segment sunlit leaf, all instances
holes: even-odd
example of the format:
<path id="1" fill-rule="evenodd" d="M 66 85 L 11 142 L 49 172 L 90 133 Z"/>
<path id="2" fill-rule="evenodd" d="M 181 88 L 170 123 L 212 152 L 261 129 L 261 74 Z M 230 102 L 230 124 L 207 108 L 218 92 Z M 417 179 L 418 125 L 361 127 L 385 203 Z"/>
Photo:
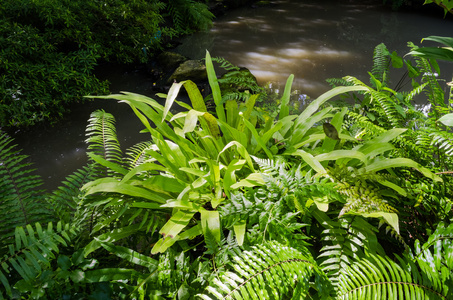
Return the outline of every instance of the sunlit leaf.
<path id="1" fill-rule="evenodd" d="M 234 231 L 238 245 L 241 246 L 243 245 L 246 229 L 246 222 L 244 221 L 241 222 L 234 225 L 233 226 Z"/>
<path id="2" fill-rule="evenodd" d="M 180 89 L 184 83 L 185 82 L 175 83 L 177 82 L 173 83 L 169 90 L 167 98 L 165 104 L 164 110 L 162 116 L 162 121 L 163 123 L 166 118 L 168 113 L 176 98 L 178 94 Z"/>
<path id="3" fill-rule="evenodd" d="M 442 122 L 441 123 L 447 126 L 453 126 L 453 113 L 449 113 L 451 114 L 446 114 L 440 118 L 439 117 L 438 122 Z"/>
<path id="4" fill-rule="evenodd" d="M 215 238 L 217 242 L 220 242 L 221 236 L 220 216 L 218 211 L 210 211 L 205 209 L 201 209 L 200 211 L 201 217 L 201 221 L 203 232 L 206 235 L 207 230 L 211 231 L 210 232 Z"/>

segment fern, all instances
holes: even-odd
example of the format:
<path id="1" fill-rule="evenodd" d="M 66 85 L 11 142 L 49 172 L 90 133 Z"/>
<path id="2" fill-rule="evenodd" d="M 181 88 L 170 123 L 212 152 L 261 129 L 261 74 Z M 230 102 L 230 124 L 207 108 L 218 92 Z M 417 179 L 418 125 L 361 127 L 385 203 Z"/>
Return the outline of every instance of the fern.
<path id="1" fill-rule="evenodd" d="M 18 226 L 24 226 L 41 221 L 47 221 L 51 220 L 51 211 L 44 201 L 42 190 L 37 189 L 43 184 L 39 175 L 33 175 L 34 169 L 30 169 L 31 163 L 27 162 L 28 156 L 20 154 L 20 152 L 13 143 L 13 139 L 7 136 L 7 134 L 0 131 L 0 220 L 0 241 L 7 239 L 14 234 L 14 228 Z"/>
<path id="2" fill-rule="evenodd" d="M 95 179 L 93 166 L 91 164 L 83 167 L 67 177 L 65 179 L 58 188 L 48 197 L 48 202 L 52 204 L 54 212 L 59 219 L 67 223 L 73 220 L 74 215 L 81 203 L 82 194 L 80 190 L 83 185 Z"/>
<path id="3" fill-rule="evenodd" d="M 21 279 L 26 285 L 33 287 L 35 281 L 38 281 L 40 276 L 44 271 L 52 268 L 51 263 L 55 258 L 55 253 L 58 253 L 61 246 L 67 246 L 77 234 L 77 229 L 68 224 L 64 225 L 59 222 L 54 230 L 53 224 L 49 222 L 47 229 L 43 229 L 39 223 L 36 223 L 34 228 L 30 225 L 26 225 L 26 230 L 22 227 L 15 228 L 15 242 L 8 245 L 9 252 L 1 258 L 0 263 L 2 267 L 0 270 L 0 281 L 3 286 L 7 296 L 12 297 L 15 292 L 13 285 Z M 0 288 L 0 299 L 6 296 Z"/>
<path id="4" fill-rule="evenodd" d="M 339 299 L 361 299 L 373 297 L 380 299 L 450 299 L 453 295 L 453 225 L 446 227 L 441 222 L 427 241 L 421 247 L 419 241 L 415 241 L 414 253 L 406 254 L 402 257 L 397 256 L 398 263 L 384 255 L 370 254 L 346 267 L 339 277 L 338 293 Z"/>
<path id="5" fill-rule="evenodd" d="M 191 0 L 169 0 L 167 6 L 167 8 L 171 16 L 174 26 L 175 30 L 181 33 L 189 33 L 195 30 L 204 30 L 208 29 L 212 22 L 214 16 L 208 9 L 207 5 L 202 3 Z"/>
<path id="6" fill-rule="evenodd" d="M 447 294 L 443 288 L 432 283 L 426 276 L 428 274 L 417 274 L 416 266 L 396 263 L 386 256 L 382 256 L 370 254 L 369 256 L 346 267 L 344 271 L 339 278 L 338 299 L 366 299 L 370 298 L 381 299 L 448 299 Z M 431 274 L 433 270 L 428 270 Z"/>
<path id="7" fill-rule="evenodd" d="M 451 224 L 447 227 L 441 222 L 433 233 L 429 237 L 427 241 L 421 246 L 418 240 L 415 242 L 414 248 L 413 261 L 417 262 L 422 272 L 421 276 L 426 275 L 427 279 L 424 279 L 425 282 L 430 282 L 435 290 L 440 292 L 442 295 L 449 296 L 449 300 L 453 295 L 453 224 Z"/>
<path id="8" fill-rule="evenodd" d="M 415 56 L 414 58 L 419 72 L 422 74 L 422 83 L 424 80 L 426 87 L 425 91 L 428 101 L 432 104 L 434 116 L 438 118 L 441 113 L 438 109 L 447 108 L 447 106 L 442 88 L 436 78 L 429 62 L 427 59 L 421 57 Z M 408 45 L 412 51 L 417 49 L 418 47 L 413 44 L 414 43 L 409 42 Z M 451 111 L 450 107 L 447 112 Z"/>
<path id="9" fill-rule="evenodd" d="M 97 110 L 91 114 L 87 124 L 86 132 L 88 147 L 87 149 L 89 153 L 102 157 L 104 160 L 115 163 L 120 164 L 122 163 L 122 153 L 118 139 L 116 134 L 115 121 L 114 117 L 112 115 L 101 110 Z M 97 164 L 98 173 L 97 177 L 101 177 L 101 174 L 112 171 L 98 165 Z"/>
<path id="10" fill-rule="evenodd" d="M 234 70 L 235 71 L 239 71 L 240 69 L 241 68 L 237 66 L 226 60 L 225 58 L 221 57 L 211 57 L 212 61 L 219 63 L 221 68 L 225 69 L 226 71 L 230 71 Z"/>
<path id="11" fill-rule="evenodd" d="M 389 70 L 390 62 L 389 52 L 388 51 L 386 47 L 383 43 L 381 43 L 375 47 L 373 57 L 373 64 L 371 73 L 375 78 L 385 85 L 387 85 L 388 80 L 388 76 L 387 74 Z"/>
<path id="12" fill-rule="evenodd" d="M 351 131 L 356 133 L 354 136 L 355 138 L 362 139 L 365 137 L 370 138 L 377 136 L 387 131 L 382 127 L 373 123 L 370 119 L 366 117 L 352 111 L 347 111 L 347 118 L 344 125 L 346 127 Z"/>
<path id="13" fill-rule="evenodd" d="M 282 299 L 293 296 L 297 291 L 299 300 L 309 294 L 311 278 L 315 275 L 315 286 L 323 284 L 325 289 L 320 290 L 320 297 L 327 296 L 329 291 L 328 287 L 329 285 L 324 274 L 319 268 L 314 260 L 308 250 L 304 248 L 299 250 L 284 246 L 276 242 L 269 242 L 262 245 L 254 246 L 251 251 L 245 251 L 240 255 L 233 257 L 234 262 L 230 267 L 231 271 L 222 272 L 218 277 L 214 279 L 211 285 L 207 287 L 206 293 L 198 296 L 202 299 L 208 300 L 217 299 L 263 299 Z"/>
<path id="14" fill-rule="evenodd" d="M 154 161 L 154 159 L 153 158 L 149 158 L 146 153 L 147 150 L 155 148 L 154 143 L 151 141 L 145 141 L 140 143 L 139 143 L 129 148 L 126 152 L 126 156 L 124 159 L 130 169 L 134 168 L 143 163 L 150 161 Z"/>
<path id="15" fill-rule="evenodd" d="M 328 276 L 334 286 L 337 286 L 340 275 L 348 265 L 361 258 L 368 252 L 376 253 L 384 253 L 382 248 L 378 242 L 376 236 L 377 230 L 360 216 L 347 216 L 334 221 L 328 217 L 324 212 L 314 212 L 314 216 L 325 229 L 322 233 L 322 238 L 323 246 L 317 259 L 320 263 L 320 266 Z"/>

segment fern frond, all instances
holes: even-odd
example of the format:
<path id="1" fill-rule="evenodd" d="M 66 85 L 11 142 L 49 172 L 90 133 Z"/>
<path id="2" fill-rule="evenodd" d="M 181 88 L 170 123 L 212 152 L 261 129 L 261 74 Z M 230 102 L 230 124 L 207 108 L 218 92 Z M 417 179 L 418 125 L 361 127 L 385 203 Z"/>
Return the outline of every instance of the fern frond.
<path id="1" fill-rule="evenodd" d="M 49 196 L 48 201 L 53 206 L 56 216 L 61 220 L 67 223 L 71 221 L 77 208 L 80 203 L 80 198 L 83 194 L 80 190 L 83 185 L 95 179 L 95 170 L 91 164 L 81 168 L 65 178 L 61 183 L 61 185 Z"/>
<path id="2" fill-rule="evenodd" d="M 451 156 L 453 152 L 453 135 L 451 132 L 443 131 L 439 131 L 441 130 L 437 131 L 434 131 L 429 134 L 429 136 L 431 140 L 430 145 L 434 145 L 436 146 L 443 151 L 444 151 L 447 156 Z"/>
<path id="3" fill-rule="evenodd" d="M 410 101 L 412 101 L 415 96 L 419 95 L 423 92 L 425 88 L 428 84 L 427 82 L 424 83 L 415 88 L 411 91 L 405 96 L 404 100 L 406 103 L 410 103 Z"/>
<path id="4" fill-rule="evenodd" d="M 339 276 L 346 267 L 364 256 L 366 252 L 379 253 L 384 253 L 382 248 L 377 241 L 376 233 L 378 232 L 376 228 L 371 225 L 360 216 L 347 216 L 334 221 L 328 217 L 325 213 L 319 211 L 314 214 L 315 218 L 326 228 L 322 234 L 323 246 L 317 259 L 320 263 L 320 266 L 328 276 L 334 286 L 338 285 Z"/>
<path id="5" fill-rule="evenodd" d="M 16 227 L 15 232 L 15 242 L 8 245 L 9 252 L 0 259 L 0 265 L 3 267 L 0 270 L 0 281 L 3 286 L 7 296 L 12 297 L 15 283 L 20 280 L 24 280 L 27 284 L 33 286 L 33 283 L 42 272 L 47 269 L 51 269 L 51 263 L 55 258 L 55 253 L 58 253 L 61 246 L 67 246 L 77 235 L 77 229 L 72 227 L 68 224 L 64 225 L 58 222 L 55 229 L 53 223 L 48 223 L 47 229 L 43 229 L 39 223 L 35 223 L 35 228 L 28 224 L 26 230 L 22 227 Z M 0 288 L 0 299 L 4 296 Z"/>
<path id="6" fill-rule="evenodd" d="M 429 102 L 431 103 L 435 113 L 436 113 L 437 108 L 446 108 L 446 103 L 442 87 L 440 85 L 430 64 L 428 60 L 422 57 L 414 56 L 414 59 L 416 63 L 416 66 L 422 75 L 421 81 L 426 83 L 425 92 Z M 419 48 L 411 42 L 408 43 L 409 48 L 413 51 Z"/>
<path id="7" fill-rule="evenodd" d="M 236 70 L 234 71 L 239 71 L 240 69 L 241 68 L 237 66 L 226 60 L 225 58 L 221 57 L 211 57 L 212 61 L 215 62 L 219 63 L 221 68 L 225 69 L 227 71 Z"/>
<path id="8" fill-rule="evenodd" d="M 90 116 L 86 130 L 86 134 L 87 138 L 86 141 L 88 144 L 88 151 L 103 158 L 108 161 L 120 164 L 122 163 L 122 153 L 116 133 L 115 122 L 115 118 L 110 114 L 102 110 L 98 110 L 93 112 Z M 100 172 L 105 172 L 105 168 L 100 168 Z"/>
<path id="9" fill-rule="evenodd" d="M 6 134 L 0 131 L 0 228 L 0 241 L 12 236 L 16 226 L 25 226 L 37 222 L 50 220 L 51 210 L 45 203 L 43 196 L 43 190 L 37 189 L 43 184 L 39 175 L 33 175 L 34 169 L 31 169 L 31 163 L 27 162 L 28 156 L 20 154 L 20 152 L 13 143 L 13 139 Z"/>
<path id="10" fill-rule="evenodd" d="M 330 78 L 326 79 L 326 81 L 331 87 L 342 86 L 352 86 L 352 83 L 345 80 L 346 79 L 340 78 Z"/>
<path id="11" fill-rule="evenodd" d="M 250 299 L 282 299 L 293 296 L 295 289 L 300 293 L 300 299 L 307 295 L 310 287 L 309 282 L 315 274 L 317 283 L 322 282 L 328 286 L 325 276 L 316 263 L 307 249 L 300 249 L 300 251 L 292 248 L 283 246 L 275 242 L 270 242 L 265 244 L 252 247 L 252 251 L 245 251 L 240 255 L 234 256 L 231 268 L 234 272 L 230 271 L 224 272 L 214 279 L 211 285 L 206 289 L 206 293 L 202 295 L 197 295 L 202 299 L 208 300 L 217 299 Z M 329 295 L 327 288 L 320 297 Z"/>
<path id="12" fill-rule="evenodd" d="M 206 4 L 205 4 L 191 0 L 169 0 L 167 6 L 168 10 L 172 18 L 173 23 L 175 28 L 178 32 L 185 33 L 190 33 L 193 29 L 198 30 L 204 30 L 208 29 L 212 22 L 214 16 L 209 10 Z"/>
<path id="13" fill-rule="evenodd" d="M 389 69 L 390 63 L 389 51 L 387 50 L 386 46 L 382 43 L 375 47 L 373 57 L 372 75 L 378 80 L 385 86 L 387 86 L 388 78 L 387 74 Z"/>
<path id="14" fill-rule="evenodd" d="M 151 141 L 145 141 L 140 143 L 139 143 L 127 149 L 125 158 L 124 159 L 128 167 L 131 169 L 145 162 L 152 161 L 156 159 L 150 158 L 146 155 L 146 151 L 150 149 L 154 149 L 155 147 L 154 143 Z"/>
<path id="15" fill-rule="evenodd" d="M 413 275 L 416 271 L 412 269 L 407 265 L 396 263 L 389 258 L 384 256 L 370 254 L 369 256 L 348 266 L 345 266 L 344 272 L 340 273 L 338 289 L 338 299 L 367 299 L 371 298 L 380 299 L 447 299 L 446 294 L 441 287 L 436 287 L 430 281 Z"/>
<path id="16" fill-rule="evenodd" d="M 449 296 L 449 300 L 453 295 L 453 224 L 451 224 L 447 227 L 441 222 L 425 243 L 421 247 L 418 239 L 415 243 L 414 248 L 414 256 L 413 261 L 417 262 L 423 274 L 427 277 L 429 282 L 432 284 L 434 289 L 441 292 L 441 294 Z"/>
<path id="17" fill-rule="evenodd" d="M 376 101 L 379 105 L 383 112 L 384 112 L 388 122 L 395 128 L 400 126 L 400 123 L 403 121 L 400 114 L 396 108 L 396 104 L 392 98 L 390 97 L 385 93 L 381 92 L 371 89 L 369 89 L 369 94 L 371 95 L 372 99 Z"/>
<path id="18" fill-rule="evenodd" d="M 345 122 L 345 126 L 349 129 L 357 132 L 354 137 L 361 139 L 365 137 L 370 138 L 377 136 L 385 132 L 387 130 L 382 127 L 373 123 L 370 119 L 366 117 L 352 111 L 347 111 L 347 118 Z"/>

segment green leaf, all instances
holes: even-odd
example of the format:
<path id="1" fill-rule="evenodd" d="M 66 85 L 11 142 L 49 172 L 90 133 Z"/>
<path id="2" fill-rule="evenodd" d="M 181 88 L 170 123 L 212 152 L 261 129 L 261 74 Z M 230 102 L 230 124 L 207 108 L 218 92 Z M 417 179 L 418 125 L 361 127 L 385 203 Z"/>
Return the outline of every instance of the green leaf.
<path id="1" fill-rule="evenodd" d="M 261 147 L 263 149 L 269 159 L 272 159 L 273 157 L 272 153 L 269 150 L 265 144 L 265 143 L 257 132 L 255 128 L 249 121 L 244 118 L 243 121 L 247 127 L 252 133 L 253 137 L 254 136 L 257 143 L 259 147 L 257 147 L 253 154 L 254 156 Z"/>
<path id="2" fill-rule="evenodd" d="M 193 81 L 189 80 L 183 82 L 180 82 L 184 84 L 184 88 L 185 88 L 191 101 L 193 109 L 200 112 L 207 112 L 207 109 L 203 98 L 197 86 Z"/>
<path id="3" fill-rule="evenodd" d="M 317 161 L 334 160 L 336 160 L 344 158 L 349 159 L 354 159 L 352 158 L 358 159 L 364 162 L 366 161 L 366 157 L 362 152 L 355 150 L 333 150 L 333 151 L 326 153 L 321 154 L 316 156 Z"/>
<path id="4" fill-rule="evenodd" d="M 136 175 L 143 172 L 154 171 L 166 171 L 167 169 L 163 166 L 159 164 L 153 162 L 151 163 L 143 163 L 137 166 L 132 169 L 126 174 L 125 175 L 121 181 L 121 182 L 125 182 L 129 180 Z"/>
<path id="5" fill-rule="evenodd" d="M 157 269 L 158 265 L 158 261 L 155 260 L 148 256 L 139 253 L 131 249 L 121 246 L 114 245 L 113 243 L 105 241 L 101 241 L 95 237 L 95 240 L 98 240 L 102 247 L 108 251 L 114 254 L 122 259 L 141 266 L 147 267 L 151 272 L 156 269 Z"/>
<path id="6" fill-rule="evenodd" d="M 453 49 L 449 48 L 424 47 L 423 47 L 412 51 L 407 54 L 412 55 L 413 55 L 431 59 L 438 59 L 442 60 L 453 61 Z"/>
<path id="7" fill-rule="evenodd" d="M 203 233 L 204 235 L 208 234 L 206 233 L 209 229 L 210 232 L 215 238 L 218 243 L 220 243 L 221 235 L 220 217 L 218 211 L 209 211 L 205 209 L 202 208 L 200 211 L 201 217 L 201 221 Z"/>
<path id="8" fill-rule="evenodd" d="M 234 225 L 233 226 L 234 231 L 238 245 L 241 246 L 243 245 L 246 229 L 246 222 L 244 221 L 242 221 Z"/>
<path id="9" fill-rule="evenodd" d="M 225 192 L 228 197 L 230 197 L 230 189 L 232 185 L 236 183 L 236 179 L 235 172 L 236 170 L 240 170 L 244 165 L 247 162 L 244 160 L 239 160 L 235 159 L 231 161 L 226 170 L 225 173 L 223 180 L 223 187 Z"/>
<path id="10" fill-rule="evenodd" d="M 358 170 L 361 173 L 375 172 L 386 169 L 390 168 L 405 167 L 414 168 L 421 172 L 425 176 L 435 181 L 442 181 L 441 178 L 433 173 L 428 169 L 422 166 L 414 161 L 410 159 L 404 158 L 395 158 L 391 159 L 380 160 Z"/>
<path id="11" fill-rule="evenodd" d="M 264 185 L 265 183 L 264 179 L 262 177 L 261 173 L 253 173 L 249 175 L 244 179 L 243 179 L 236 183 L 231 186 L 231 189 L 237 189 L 240 187 L 252 187 Z"/>
<path id="12" fill-rule="evenodd" d="M 453 113 L 449 113 L 451 114 L 447 114 L 438 119 L 438 122 L 440 122 L 445 125 L 448 126 L 453 126 Z"/>
<path id="13" fill-rule="evenodd" d="M 106 167 L 110 169 L 123 175 L 127 173 L 127 170 L 123 168 L 119 165 L 113 162 L 107 160 L 102 157 L 91 152 L 87 152 L 87 155 L 92 159 L 101 165 Z"/>
<path id="14" fill-rule="evenodd" d="M 294 79 L 294 75 L 292 73 L 288 78 L 286 83 L 283 95 L 281 99 L 280 111 L 279 116 L 279 120 L 281 120 L 289 114 L 289 109 L 288 104 L 290 99 L 291 91 L 292 84 Z"/>
<path id="15" fill-rule="evenodd" d="M 216 107 L 216 111 L 217 115 L 220 121 L 227 122 L 224 109 L 221 93 L 214 67 L 212 61 L 211 57 L 208 51 L 206 51 L 206 59 L 205 57 L 206 64 L 207 74 L 210 87 L 211 87 L 212 93 Z"/>
<path id="16" fill-rule="evenodd" d="M 325 197 L 314 197 L 310 199 L 315 203 L 317 207 L 320 211 L 326 212 L 328 211 L 329 203 L 329 199 L 326 195 Z"/>
<path id="17" fill-rule="evenodd" d="M 106 282 L 113 281 L 126 280 L 134 282 L 138 279 L 144 278 L 144 275 L 134 270 L 121 268 L 105 268 L 91 271 L 87 271 L 81 279 L 86 283 Z"/>
<path id="18" fill-rule="evenodd" d="M 189 239 L 193 239 L 193 238 L 202 234 L 203 234 L 203 232 L 200 224 L 198 224 L 183 232 L 179 234 L 179 240 Z"/>
<path id="19" fill-rule="evenodd" d="M 153 247 L 151 251 L 152 254 L 163 253 L 177 241 L 181 238 L 180 237 L 179 235 L 172 238 L 168 237 L 164 238 L 161 238 Z"/>
<path id="20" fill-rule="evenodd" d="M 312 168 L 318 173 L 324 174 L 327 172 L 326 171 L 322 165 L 319 161 L 319 160 L 314 157 L 311 154 L 300 149 L 298 149 L 291 152 L 285 152 L 284 155 L 296 155 L 302 157 L 303 160 Z"/>
<path id="21" fill-rule="evenodd" d="M 366 91 L 368 87 L 356 86 L 339 86 L 341 87 L 336 87 L 326 92 L 320 96 L 315 100 L 309 104 L 305 110 L 301 113 L 297 119 L 297 123 L 302 122 L 308 119 L 311 115 L 317 111 L 322 104 L 334 97 L 344 93 L 356 91 Z"/>
<path id="22" fill-rule="evenodd" d="M 102 178 L 97 180 L 90 182 L 83 186 L 81 189 L 85 191 L 85 195 L 89 195 L 94 194 L 99 192 L 114 193 L 118 193 L 135 197 L 143 198 L 159 203 L 165 203 L 166 199 L 159 194 L 144 188 L 125 183 L 121 183 L 114 178 Z"/>
<path id="23" fill-rule="evenodd" d="M 404 66 L 403 58 L 397 55 L 396 51 L 393 51 L 391 55 L 392 66 L 395 68 L 400 68 Z"/>
<path id="24" fill-rule="evenodd" d="M 436 42 L 441 43 L 449 47 L 453 47 L 453 38 L 451 37 L 433 36 L 428 36 L 430 37 L 423 38 L 422 41 L 427 40 Z"/>
<path id="25" fill-rule="evenodd" d="M 394 228 L 397 233 L 399 234 L 399 225 L 398 216 L 396 213 L 380 212 L 374 212 L 372 213 L 361 213 L 361 215 L 365 217 L 380 218 L 380 217 L 384 218 L 387 223 Z"/>
<path id="26" fill-rule="evenodd" d="M 323 123 L 323 129 L 326 136 L 334 140 L 339 140 L 339 134 L 337 130 L 332 124 L 328 123 Z"/>
<path id="27" fill-rule="evenodd" d="M 253 163 L 249 154 L 246 149 L 243 145 L 236 141 L 231 141 L 225 146 L 219 154 L 218 156 L 219 158 L 221 154 L 226 151 L 230 148 L 234 146 L 236 146 L 237 150 L 238 153 L 246 160 L 249 167 L 253 172 L 254 170 Z"/>
<path id="28" fill-rule="evenodd" d="M 139 224 L 136 224 L 122 228 L 113 229 L 111 232 L 105 233 L 97 237 L 98 238 L 92 241 L 83 249 L 83 253 L 84 257 L 86 257 L 91 253 L 101 247 L 101 241 L 112 242 L 114 242 L 134 234 L 140 229 L 141 225 Z"/>
<path id="29" fill-rule="evenodd" d="M 178 83 L 173 83 L 169 90 L 162 116 L 162 121 L 163 123 L 166 118 L 168 113 L 176 98 L 178 94 L 180 89 L 184 83 L 185 82 L 182 82 Z"/>

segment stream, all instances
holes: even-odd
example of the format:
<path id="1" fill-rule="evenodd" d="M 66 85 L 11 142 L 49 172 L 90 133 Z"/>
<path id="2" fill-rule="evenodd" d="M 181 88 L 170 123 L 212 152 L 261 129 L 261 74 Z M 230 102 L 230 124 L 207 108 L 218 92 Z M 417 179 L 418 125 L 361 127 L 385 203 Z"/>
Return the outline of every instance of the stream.
<path id="1" fill-rule="evenodd" d="M 236 65 L 248 68 L 256 77 L 259 83 L 270 85 L 277 93 L 283 89 L 287 78 L 291 73 L 295 75 L 293 89 L 305 99 L 314 99 L 329 89 L 326 78 L 338 78 L 348 75 L 354 76 L 368 83 L 367 72 L 371 70 L 374 47 L 383 42 L 391 52 L 395 50 L 401 55 L 408 53 L 407 42 L 411 41 L 418 45 L 423 38 L 431 35 L 450 36 L 453 31 L 452 17 L 444 19 L 442 10 L 433 13 L 419 12 L 395 12 L 381 6 L 382 1 L 351 0 L 347 1 L 277 0 L 270 5 L 256 8 L 246 7 L 231 11 L 216 20 L 212 29 L 185 37 L 175 51 L 193 59 L 203 58 L 207 48 L 213 57 L 222 57 Z M 85 130 L 90 113 L 97 109 L 103 109 L 116 117 L 117 133 L 123 150 L 149 137 L 139 132 L 143 127 L 127 104 L 118 104 L 113 100 L 97 100 L 74 107 L 64 120 L 54 126 L 39 125 L 27 130 L 9 132 L 23 153 L 28 155 L 45 183 L 44 188 L 50 191 L 58 187 L 63 179 L 81 167 L 86 163 Z M 127 91 L 154 96 L 153 83 L 144 70 L 117 66 L 102 66 L 97 72 L 98 78 L 110 80 L 110 92 Z M 440 81 L 452 81 L 453 63 L 441 64 Z"/>

